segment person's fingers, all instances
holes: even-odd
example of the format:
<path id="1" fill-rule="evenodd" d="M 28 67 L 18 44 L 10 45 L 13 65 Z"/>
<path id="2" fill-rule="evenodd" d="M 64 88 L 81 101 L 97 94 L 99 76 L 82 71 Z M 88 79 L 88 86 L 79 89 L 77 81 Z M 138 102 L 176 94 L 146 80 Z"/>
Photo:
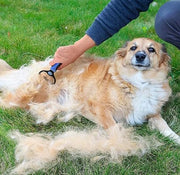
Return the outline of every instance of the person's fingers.
<path id="1" fill-rule="evenodd" d="M 55 61 L 55 60 L 53 60 L 48 63 L 52 66 L 57 63 L 60 63 Z M 61 69 L 66 66 L 62 63 L 58 68 L 59 71 Z"/>
<path id="2" fill-rule="evenodd" d="M 48 63 L 51 65 L 51 66 L 55 64 L 56 62 L 54 60 L 53 58 L 53 60 Z"/>
<path id="3" fill-rule="evenodd" d="M 56 63 L 63 63 L 64 61 L 62 58 L 62 56 L 60 56 L 61 51 L 60 53 L 60 48 L 58 48 L 55 53 L 54 56 L 53 61 L 52 59 L 49 63 L 51 66 L 55 64 Z"/>

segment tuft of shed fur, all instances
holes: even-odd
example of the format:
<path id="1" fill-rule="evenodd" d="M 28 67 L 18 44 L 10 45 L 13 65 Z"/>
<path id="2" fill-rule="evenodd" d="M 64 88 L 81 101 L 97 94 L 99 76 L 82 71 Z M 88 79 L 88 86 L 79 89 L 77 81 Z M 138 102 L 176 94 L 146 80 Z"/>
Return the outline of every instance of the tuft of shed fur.
<path id="1" fill-rule="evenodd" d="M 57 134 L 56 136 L 44 134 L 22 134 L 17 131 L 11 132 L 11 138 L 15 139 L 17 142 L 15 153 L 16 157 L 17 165 L 11 172 L 13 174 L 27 174 L 34 171 L 47 167 L 51 164 L 51 162 L 56 160 L 58 156 L 62 151 L 66 151 L 73 155 L 77 155 L 89 157 L 94 157 L 94 161 L 100 155 L 104 157 L 105 156 L 114 161 L 121 161 L 124 156 L 128 156 L 135 155 L 140 156 L 147 152 L 150 148 L 160 146 L 159 142 L 150 140 L 149 142 L 147 138 L 142 138 L 141 136 L 137 136 L 132 132 L 132 128 L 128 128 L 118 124 L 106 130 L 98 127 L 91 129 L 86 129 L 81 131 L 73 129 L 67 131 L 62 133 Z"/>

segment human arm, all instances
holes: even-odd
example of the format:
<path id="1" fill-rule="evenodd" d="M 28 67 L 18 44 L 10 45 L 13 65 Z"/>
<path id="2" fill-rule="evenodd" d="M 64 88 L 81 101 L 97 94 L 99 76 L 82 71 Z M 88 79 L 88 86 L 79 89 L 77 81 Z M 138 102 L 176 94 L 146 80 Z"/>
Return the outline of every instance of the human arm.
<path id="1" fill-rule="evenodd" d="M 111 0 L 103 10 L 96 18 L 92 24 L 86 32 L 91 38 L 95 41 L 96 45 L 100 45 L 101 43 L 109 38 L 116 33 L 123 27 L 133 20 L 134 19 L 135 19 L 139 16 L 140 12 L 146 11 L 149 7 L 150 3 L 154 0 Z"/>
<path id="2" fill-rule="evenodd" d="M 153 0 L 111 0 L 109 3 L 103 10 L 96 18 L 92 25 L 90 27 L 86 32 L 86 35 L 74 44 L 72 45 L 60 47 L 57 50 L 55 54 L 54 59 L 50 64 L 52 65 L 57 62 L 59 62 L 63 63 L 60 68 L 60 69 L 73 62 L 81 55 L 87 50 L 95 46 L 96 45 L 100 45 L 101 43 L 109 38 L 116 33 L 123 27 L 129 23 L 129 22 L 138 17 L 140 12 L 145 11 L 148 9 L 149 5 Z"/>
<path id="3" fill-rule="evenodd" d="M 81 39 L 77 41 L 72 45 L 65 46 L 59 47 L 55 53 L 54 58 L 50 63 L 50 65 L 54 65 L 56 63 L 63 63 L 60 67 L 59 69 L 61 69 L 68 65 L 72 63 L 87 50 L 95 46 L 96 45 L 94 41 L 86 34 L 81 38 Z"/>

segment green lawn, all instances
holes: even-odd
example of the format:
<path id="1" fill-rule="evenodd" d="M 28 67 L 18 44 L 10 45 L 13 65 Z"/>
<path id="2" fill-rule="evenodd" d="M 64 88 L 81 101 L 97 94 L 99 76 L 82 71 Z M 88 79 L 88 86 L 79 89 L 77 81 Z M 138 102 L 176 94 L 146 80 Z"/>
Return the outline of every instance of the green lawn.
<path id="1" fill-rule="evenodd" d="M 55 53 L 57 46 L 71 44 L 84 35 L 85 30 L 90 26 L 96 16 L 110 0 L 0 0 L 0 58 L 6 60 L 12 67 L 17 68 L 33 59 L 42 60 Z M 103 159 L 95 163 L 87 158 L 74 157 L 65 152 L 61 154 L 61 158 L 47 170 L 42 170 L 35 173 L 37 175 L 58 175 L 62 174 L 71 175 L 131 175 L 135 174 L 150 175 L 161 175 L 180 174 L 180 147 L 175 144 L 155 131 L 150 131 L 146 124 L 141 127 L 136 127 L 137 132 L 142 135 L 156 135 L 160 141 L 164 143 L 164 145 L 153 151 L 139 158 L 134 156 L 124 158 L 122 164 L 115 163 L 111 163 L 107 160 Z M 8 137 L 8 133 L 12 130 L 18 130 L 23 133 L 34 132 L 48 132 L 55 133 L 58 131 L 63 131 L 65 127 L 71 126 L 83 128 L 94 124 L 83 118 L 81 123 L 76 119 L 66 123 L 59 123 L 55 120 L 45 126 L 41 125 L 36 125 L 34 121 L 26 111 L 10 109 L 0 109 L 0 174 L 7 174 L 6 170 L 13 167 L 15 163 L 14 153 L 15 143 Z M 147 37 L 165 43 L 155 34 L 154 27 L 154 21 L 155 15 L 159 7 L 166 1 L 164 0 L 159 0 L 156 7 L 151 6 L 147 12 L 141 14 L 139 18 L 132 22 L 118 33 L 98 47 L 92 49 L 87 52 L 100 56 L 109 57 L 128 40 L 138 37 Z M 166 43 L 169 55 L 172 57 L 172 67 L 170 83 L 173 90 L 173 94 L 169 101 L 163 109 L 162 114 L 165 119 L 174 131 L 180 135 L 180 51 L 170 44 Z"/>

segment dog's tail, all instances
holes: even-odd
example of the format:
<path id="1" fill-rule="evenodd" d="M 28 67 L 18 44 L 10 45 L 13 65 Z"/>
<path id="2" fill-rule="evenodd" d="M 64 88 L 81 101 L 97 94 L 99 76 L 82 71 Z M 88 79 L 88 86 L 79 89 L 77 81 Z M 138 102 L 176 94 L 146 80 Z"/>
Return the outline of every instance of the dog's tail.
<path id="1" fill-rule="evenodd" d="M 141 155 L 148 151 L 153 144 L 153 147 L 159 146 L 159 142 L 155 141 L 153 143 L 144 138 L 140 136 L 136 136 L 132 133 L 132 129 L 123 127 L 121 125 L 117 125 L 105 131 L 105 130 L 98 128 L 81 131 L 71 130 L 65 132 L 54 137 L 52 135 L 40 134 L 29 134 L 23 135 L 16 131 L 10 136 L 15 139 L 17 143 L 15 154 L 18 165 L 13 169 L 12 173 L 19 174 L 23 174 L 38 170 L 47 167 L 48 163 L 49 163 L 57 159 L 59 152 L 63 151 L 67 151 L 73 155 L 77 155 L 93 157 L 95 161 L 98 157 L 98 159 L 102 156 L 106 156 L 115 161 L 121 161 L 123 156 L 137 155 Z"/>

